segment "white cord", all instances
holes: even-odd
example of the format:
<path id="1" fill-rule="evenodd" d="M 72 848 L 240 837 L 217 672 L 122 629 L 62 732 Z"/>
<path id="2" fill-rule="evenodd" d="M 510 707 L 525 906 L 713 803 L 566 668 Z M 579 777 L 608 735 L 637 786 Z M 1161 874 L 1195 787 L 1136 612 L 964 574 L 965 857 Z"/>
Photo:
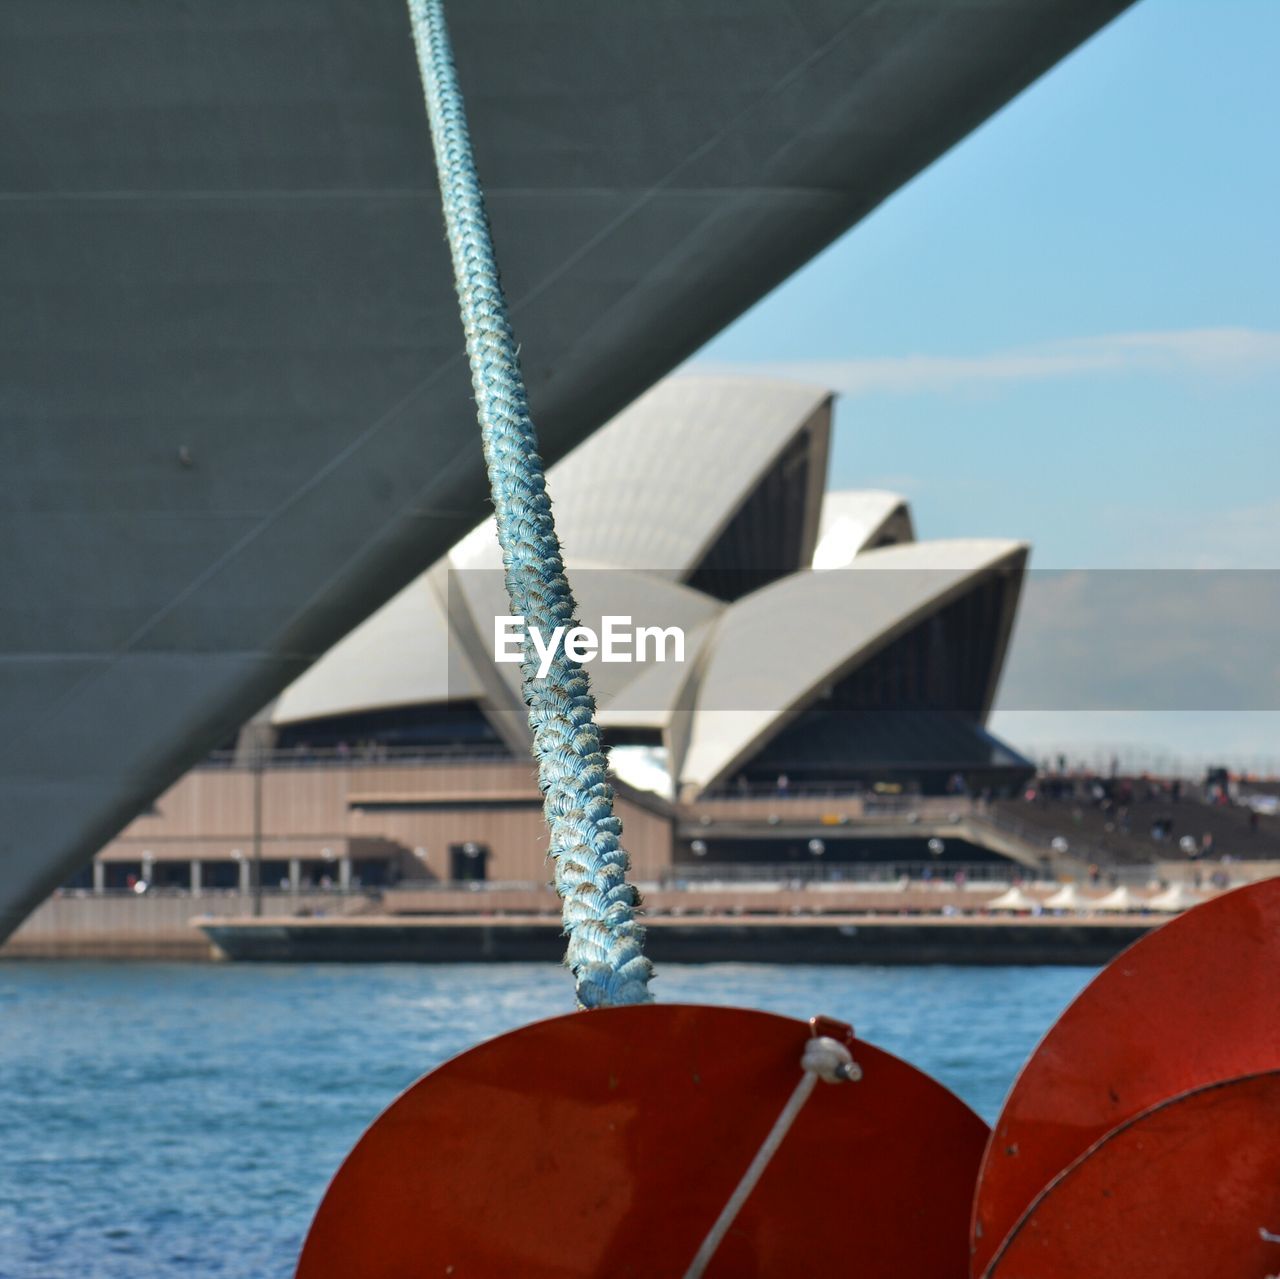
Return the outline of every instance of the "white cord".
<path id="1" fill-rule="evenodd" d="M 831 1038 L 819 1036 L 808 1039 L 801 1061 L 802 1076 L 746 1171 L 705 1238 L 685 1274 L 683 1279 L 700 1279 L 744 1204 L 782 1143 L 819 1079 L 830 1084 L 861 1079 L 861 1071 L 846 1046 Z"/>

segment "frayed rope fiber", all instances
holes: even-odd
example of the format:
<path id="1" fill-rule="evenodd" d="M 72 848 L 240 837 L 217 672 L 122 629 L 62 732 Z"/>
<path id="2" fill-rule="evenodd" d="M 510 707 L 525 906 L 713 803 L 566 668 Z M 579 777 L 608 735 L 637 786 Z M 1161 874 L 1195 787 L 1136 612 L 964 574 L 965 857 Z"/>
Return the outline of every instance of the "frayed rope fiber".
<path id="1" fill-rule="evenodd" d="M 528 635 L 531 627 L 549 636 L 557 626 L 573 627 L 576 607 L 564 570 L 518 354 L 499 277 L 441 0 L 409 0 L 409 10 L 425 95 L 446 226 L 512 613 L 526 618 L 523 683 L 567 939 L 566 963 L 574 974 L 580 1006 L 592 1008 L 648 1002 L 652 967 L 642 952 L 643 930 L 636 921 L 637 892 L 625 877 L 628 868 L 587 675 L 558 645 L 547 677 L 536 679 L 537 660 Z"/>

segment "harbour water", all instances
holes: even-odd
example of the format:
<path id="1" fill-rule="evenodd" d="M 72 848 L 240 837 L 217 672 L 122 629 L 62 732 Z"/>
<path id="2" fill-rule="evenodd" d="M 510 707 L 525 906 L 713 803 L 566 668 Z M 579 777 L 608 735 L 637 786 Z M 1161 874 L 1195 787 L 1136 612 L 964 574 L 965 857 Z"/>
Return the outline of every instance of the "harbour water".
<path id="1" fill-rule="evenodd" d="M 228 1275 L 243 1279 L 286 1279 L 326 1181 L 363 1129 L 398 1092 L 431 1066 L 489 1036 L 571 1008 L 571 986 L 564 971 L 551 965 L 425 967 L 33 964 L 0 965 L 0 1279 L 150 1279 Z M 990 1121 L 1024 1057 L 1093 972 L 1083 968 L 842 968 L 746 965 L 668 966 L 656 986 L 660 1000 L 738 1004 L 804 1017 L 820 1011 L 854 1022 L 860 1034 L 935 1075 Z"/>

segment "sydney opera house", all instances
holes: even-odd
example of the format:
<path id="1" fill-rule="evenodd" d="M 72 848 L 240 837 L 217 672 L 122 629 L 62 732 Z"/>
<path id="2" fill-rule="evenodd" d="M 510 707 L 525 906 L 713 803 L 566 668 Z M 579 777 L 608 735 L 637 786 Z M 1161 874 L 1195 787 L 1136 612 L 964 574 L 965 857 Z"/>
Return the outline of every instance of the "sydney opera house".
<path id="1" fill-rule="evenodd" d="M 549 480 L 582 625 L 601 631 L 609 617 L 671 640 L 638 660 L 588 664 L 619 792 L 627 842 L 640 878 L 659 878 L 681 864 L 783 866 L 822 855 L 827 861 L 924 858 L 922 834 L 908 828 L 877 837 L 873 817 L 909 797 L 1009 793 L 1033 767 L 984 728 L 1011 633 L 1028 549 L 1022 542 L 987 539 L 920 541 L 905 497 L 881 491 L 826 491 L 833 397 L 821 388 L 755 378 L 681 375 L 660 383 L 552 468 Z M 245 883 L 254 839 L 268 885 L 470 880 L 536 882 L 546 877 L 539 796 L 532 770 L 518 665 L 495 661 L 495 625 L 508 612 L 492 521 L 480 526 L 303 674 L 220 754 L 188 774 L 99 854 L 83 882 L 118 888 L 137 878 L 159 885 L 207 888 Z M 980 859 L 988 851 L 951 840 L 955 855 Z"/>

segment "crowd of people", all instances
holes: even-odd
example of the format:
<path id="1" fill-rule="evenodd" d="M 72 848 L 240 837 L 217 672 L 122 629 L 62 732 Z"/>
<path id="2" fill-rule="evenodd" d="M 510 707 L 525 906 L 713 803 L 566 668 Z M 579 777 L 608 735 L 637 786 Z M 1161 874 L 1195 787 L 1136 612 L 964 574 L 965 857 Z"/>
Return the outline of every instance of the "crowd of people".
<path id="1" fill-rule="evenodd" d="M 1088 767 L 1070 768 L 1065 756 L 1045 762 L 1025 792 L 1024 801 L 1042 807 L 1070 805 L 1078 825 L 1089 811 L 1103 816 L 1106 832 L 1148 838 L 1153 844 L 1170 846 L 1193 862 L 1219 857 L 1218 837 L 1208 829 L 1204 808 L 1238 810 L 1245 815 L 1244 825 L 1251 834 L 1259 832 L 1261 825 L 1259 806 L 1241 790 L 1240 783 L 1223 769 L 1211 769 L 1199 785 L 1177 777 L 1160 777 L 1144 772 L 1132 776 L 1122 773 L 1116 760 L 1105 773 Z"/>

